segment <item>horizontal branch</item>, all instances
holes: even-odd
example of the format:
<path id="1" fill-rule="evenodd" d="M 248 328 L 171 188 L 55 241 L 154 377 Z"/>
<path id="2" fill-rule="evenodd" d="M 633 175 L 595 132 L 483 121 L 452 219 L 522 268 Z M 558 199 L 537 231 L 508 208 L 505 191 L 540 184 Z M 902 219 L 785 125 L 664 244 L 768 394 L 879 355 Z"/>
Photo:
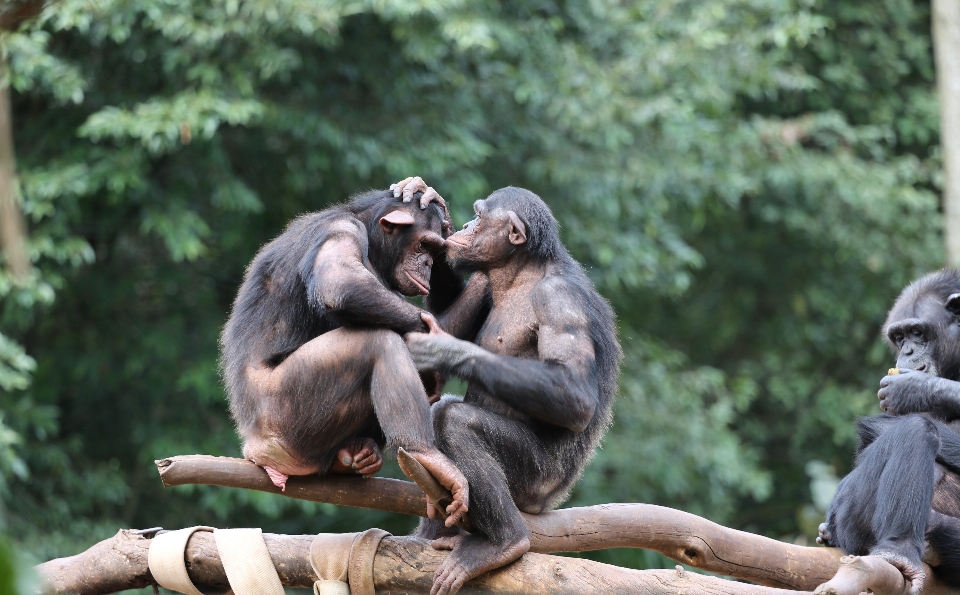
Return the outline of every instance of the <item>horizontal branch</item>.
<path id="1" fill-rule="evenodd" d="M 614 593 L 710 595 L 802 595 L 810 591 L 794 591 L 748 584 L 686 572 L 679 566 L 674 570 L 631 570 L 588 560 L 529 553 L 516 562 L 468 582 L 462 592 L 496 595 L 596 595 Z M 47 592 L 57 595 L 104 595 L 122 590 L 145 587 L 153 583 L 147 561 L 151 540 L 129 531 L 120 531 L 116 536 L 95 545 L 80 555 L 50 561 L 37 567 Z M 428 542 L 410 537 L 386 537 L 380 543 L 373 557 L 372 580 L 377 592 L 429 593 L 434 573 L 447 554 L 432 549 Z M 879 558 L 844 558 L 838 578 L 831 582 L 829 589 L 819 589 L 822 594 L 855 595 L 865 590 L 892 595 L 905 595 L 908 587 L 896 569 Z M 310 560 L 311 545 L 315 536 L 263 534 L 264 541 L 282 584 L 287 587 L 308 588 L 318 579 Z M 212 532 L 195 532 L 188 542 L 184 557 L 191 581 L 201 589 L 228 589 L 228 583 Z M 351 551 L 325 551 L 325 555 L 338 558 L 338 566 L 345 566 Z M 947 593 L 940 584 L 930 583 L 925 591 L 926 595 Z"/>
<path id="2" fill-rule="evenodd" d="M 712 572 L 779 588 L 810 590 L 832 578 L 838 570 L 841 552 L 833 548 L 803 547 L 724 527 L 695 515 L 660 506 L 641 504 L 609 504 L 587 507 L 562 509 L 537 515 L 524 514 L 524 520 L 531 534 L 531 552 L 577 552 L 616 548 L 641 548 L 659 552 L 676 561 Z M 425 500 L 422 492 L 414 483 L 390 479 L 330 475 L 291 477 L 283 495 L 297 499 L 374 509 L 410 515 L 425 516 Z M 247 460 L 195 455 L 173 457 L 157 461 L 162 481 L 167 486 L 202 484 L 256 490 L 280 494 L 262 469 Z"/>

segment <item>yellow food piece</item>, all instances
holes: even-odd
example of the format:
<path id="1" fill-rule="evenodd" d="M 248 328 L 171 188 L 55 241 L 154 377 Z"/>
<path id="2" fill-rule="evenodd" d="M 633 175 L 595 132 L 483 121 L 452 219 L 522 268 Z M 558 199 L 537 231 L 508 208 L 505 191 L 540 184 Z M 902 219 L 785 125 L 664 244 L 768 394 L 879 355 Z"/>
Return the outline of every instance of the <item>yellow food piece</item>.
<path id="1" fill-rule="evenodd" d="M 887 370 L 887 375 L 898 375 L 900 372 L 898 368 L 891 368 Z"/>

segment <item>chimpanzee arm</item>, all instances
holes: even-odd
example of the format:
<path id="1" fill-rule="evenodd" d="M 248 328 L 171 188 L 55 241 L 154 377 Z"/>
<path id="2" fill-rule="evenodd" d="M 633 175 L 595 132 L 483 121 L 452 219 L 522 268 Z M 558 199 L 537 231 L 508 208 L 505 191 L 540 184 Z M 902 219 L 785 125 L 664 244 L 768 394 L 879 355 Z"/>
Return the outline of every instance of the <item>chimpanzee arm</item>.
<path id="1" fill-rule="evenodd" d="M 421 316 L 423 311 L 384 285 L 364 264 L 364 254 L 366 247 L 365 233 L 358 226 L 346 221 L 332 223 L 333 229 L 329 230 L 314 259 L 310 275 L 313 279 L 306 279 L 309 303 L 316 308 L 322 308 L 344 322 L 350 324 L 387 327 L 401 333 L 425 329 Z"/>
<path id="2" fill-rule="evenodd" d="M 885 376 L 881 381 L 878 393 L 881 408 L 888 413 L 898 415 L 913 413 L 928 413 L 938 419 L 948 421 L 960 418 L 960 382 L 905 368 L 897 374 Z"/>
<path id="3" fill-rule="evenodd" d="M 475 339 L 483 323 L 490 311 L 492 304 L 488 277 L 484 274 L 476 271 L 470 279 L 466 286 L 457 298 L 445 309 L 436 316 L 442 328 L 456 338 L 471 341 Z"/>
<path id="4" fill-rule="evenodd" d="M 477 345 L 446 335 L 421 335 L 408 338 L 408 346 L 419 369 L 432 369 L 451 374 L 478 384 L 488 393 L 539 420 L 575 431 L 583 431 L 593 419 L 599 398 L 594 346 L 589 330 L 589 318 L 563 280 L 545 279 L 533 292 L 534 316 L 538 325 L 538 342 L 539 360 L 531 360 L 491 353 Z"/>

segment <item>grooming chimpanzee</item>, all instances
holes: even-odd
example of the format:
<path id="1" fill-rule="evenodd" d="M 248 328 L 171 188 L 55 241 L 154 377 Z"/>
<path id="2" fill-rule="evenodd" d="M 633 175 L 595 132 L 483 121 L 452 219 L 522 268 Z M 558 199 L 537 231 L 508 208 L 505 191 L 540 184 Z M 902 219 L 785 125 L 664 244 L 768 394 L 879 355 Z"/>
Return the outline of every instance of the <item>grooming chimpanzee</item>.
<path id="1" fill-rule="evenodd" d="M 519 511 L 537 514 L 560 503 L 580 476 L 610 422 L 621 354 L 616 337 L 613 311 L 560 241 L 557 223 L 544 201 L 530 191 L 508 186 L 475 203 L 476 218 L 447 239 L 447 259 L 457 271 L 480 271 L 488 279 L 492 300 L 490 310 L 478 310 L 467 325 L 482 324 L 474 343 L 449 336 L 430 316 L 430 333 L 408 333 L 406 341 L 419 370 L 435 370 L 467 380 L 469 387 L 463 400 L 446 397 L 433 406 L 437 446 L 462 470 L 471 486 L 470 514 L 477 531 L 471 535 L 444 529 L 438 521 L 424 521 L 418 534 L 434 540 L 434 548 L 453 550 L 435 573 L 432 595 L 454 594 L 467 580 L 517 559 L 529 549 L 529 536 Z"/>
<path id="2" fill-rule="evenodd" d="M 348 203 L 296 218 L 281 235 L 262 248 L 250 264 L 221 337 L 222 369 L 234 419 L 244 443 L 243 455 L 265 469 L 275 484 L 284 489 L 287 476 L 334 472 L 372 475 L 382 467 L 379 446 L 385 442 L 390 451 L 402 446 L 454 494 L 449 510 L 452 525 L 468 508 L 468 484 L 459 470 L 435 446 L 428 399 L 422 382 L 399 333 L 426 330 L 421 309 L 401 297 L 428 294 L 426 305 L 435 312 L 450 305 L 464 284 L 443 259 L 444 236 L 451 231 L 444 201 L 417 178 L 383 191 L 373 191 L 353 197 Z M 411 205 L 414 185 L 424 193 Z"/>
<path id="3" fill-rule="evenodd" d="M 937 578 L 953 586 L 960 586 L 960 426 L 960 271 L 945 270 L 924 276 L 906 287 L 893 306 L 884 327 L 886 338 L 897 355 L 897 369 L 881 380 L 878 396 L 885 415 L 858 420 L 857 466 L 840 484 L 821 529 L 817 542 L 839 547 L 848 554 L 880 556 L 896 566 L 912 584 L 911 592 L 921 591 L 925 578 L 922 562 L 925 540 L 930 547 Z"/>

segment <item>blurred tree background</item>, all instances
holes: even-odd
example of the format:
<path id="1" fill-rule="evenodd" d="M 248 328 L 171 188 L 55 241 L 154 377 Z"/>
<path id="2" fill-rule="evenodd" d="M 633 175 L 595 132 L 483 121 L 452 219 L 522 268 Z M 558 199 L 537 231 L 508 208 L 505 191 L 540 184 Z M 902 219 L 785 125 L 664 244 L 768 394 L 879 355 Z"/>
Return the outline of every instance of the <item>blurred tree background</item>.
<path id="1" fill-rule="evenodd" d="M 0 268 L 0 489 L 4 530 L 14 547 L 33 562 L 75 553 L 125 527 L 254 526 L 281 533 L 413 528 L 412 519 L 218 488 L 162 489 L 152 460 L 175 454 L 240 455 L 217 371 L 217 337 L 249 259 L 293 217 L 410 175 L 421 175 L 449 200 L 457 225 L 469 218 L 473 201 L 506 184 L 527 187 L 544 197 L 562 224 L 564 240 L 615 307 L 626 357 L 614 427 L 569 504 L 651 502 L 688 510 L 721 523 L 783 539 L 811 542 L 836 478 L 850 469 L 856 416 L 877 412 L 875 388 L 891 360 L 877 332 L 886 309 L 905 283 L 941 264 L 940 168 L 928 1 L 905 0 L 695 0 L 466 2 L 454 0 L 61 0 L 0 41 L 10 72 L 19 180 L 34 269 L 24 286 Z M 662 563 L 644 552 L 612 551 L 590 556 L 635 568 Z"/>

